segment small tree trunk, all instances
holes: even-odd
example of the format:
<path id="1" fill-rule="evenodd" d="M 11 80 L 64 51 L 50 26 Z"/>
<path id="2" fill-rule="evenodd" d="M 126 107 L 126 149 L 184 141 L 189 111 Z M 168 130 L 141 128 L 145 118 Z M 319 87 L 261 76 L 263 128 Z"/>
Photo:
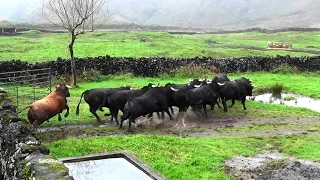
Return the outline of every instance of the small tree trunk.
<path id="1" fill-rule="evenodd" d="M 73 30 L 71 33 L 71 41 L 68 47 L 69 49 L 71 60 L 71 69 L 73 81 L 73 86 L 76 87 L 77 85 L 76 69 L 75 65 L 74 54 L 73 47 L 76 37 L 76 36 Z"/>

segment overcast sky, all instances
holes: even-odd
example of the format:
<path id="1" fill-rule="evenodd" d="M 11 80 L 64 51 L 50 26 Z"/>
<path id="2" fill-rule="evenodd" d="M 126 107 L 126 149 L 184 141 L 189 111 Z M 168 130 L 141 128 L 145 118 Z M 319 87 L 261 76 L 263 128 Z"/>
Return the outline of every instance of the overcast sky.
<path id="1" fill-rule="evenodd" d="M 36 6 L 37 2 L 40 2 L 40 0 L 0 0 L 1 3 L 0 8 L 0 20 L 7 20 L 13 13 L 17 11 L 18 8 L 24 7 L 25 10 L 31 9 Z"/>

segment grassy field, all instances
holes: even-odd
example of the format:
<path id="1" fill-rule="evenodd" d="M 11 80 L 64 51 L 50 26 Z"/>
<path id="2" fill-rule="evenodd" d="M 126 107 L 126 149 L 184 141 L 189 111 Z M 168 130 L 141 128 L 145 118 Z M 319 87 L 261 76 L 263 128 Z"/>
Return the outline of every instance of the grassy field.
<path id="1" fill-rule="evenodd" d="M 141 87 L 151 82 L 152 83 L 163 85 L 168 82 L 177 83 L 187 83 L 190 78 L 182 77 L 167 77 L 167 76 L 155 78 L 150 78 L 134 77 L 129 74 L 104 77 L 101 82 L 81 82 L 79 88 L 70 89 L 71 97 L 67 99 L 70 109 L 70 115 L 61 122 L 57 121 L 57 117 L 55 117 L 48 123 L 44 123 L 43 126 L 51 126 L 82 123 L 91 123 L 96 122 L 95 118 L 89 111 L 89 106 L 82 100 L 80 107 L 80 112 L 79 116 L 75 116 L 75 110 L 83 91 L 94 88 L 109 87 L 116 87 L 128 85 L 137 88 Z M 255 94 L 262 90 L 269 89 L 274 83 L 282 83 L 285 91 L 287 91 L 315 98 L 320 98 L 320 96 L 317 92 L 320 87 L 320 84 L 315 82 L 320 82 L 320 78 L 318 74 L 312 73 L 277 74 L 260 72 L 253 72 L 255 73 L 239 74 L 229 74 L 230 78 L 235 79 L 244 76 L 253 80 L 256 87 L 254 90 Z M 318 117 L 320 114 L 307 109 L 283 106 L 281 105 L 275 105 L 265 104 L 258 102 L 248 101 L 246 102 L 248 109 L 247 111 L 242 111 L 242 103 L 236 102 L 235 107 L 231 109 L 229 113 L 225 113 L 221 110 L 217 108 L 214 114 L 218 116 L 236 116 L 261 117 Z M 19 110 L 23 107 L 23 103 L 28 104 L 33 102 L 33 97 L 30 97 L 31 89 L 26 87 L 25 91 L 20 87 L 21 92 L 27 92 L 29 98 L 21 102 Z M 109 110 L 105 110 L 105 112 L 97 111 L 98 115 L 105 120 L 111 117 L 104 117 L 103 114 Z M 23 111 L 21 114 L 22 117 L 27 117 L 27 111 Z M 15 89 L 11 92 L 15 95 Z"/>
<path id="2" fill-rule="evenodd" d="M 170 179 L 233 179 L 224 172 L 223 161 L 237 155 L 251 156 L 263 150 L 276 149 L 284 153 L 298 157 L 320 161 L 320 135 L 302 135 L 263 137 L 176 137 L 165 135 L 148 135 L 137 134 L 124 136 L 110 136 L 67 139 L 44 143 L 50 150 L 51 154 L 59 158 L 123 150 L 129 151 Z M 268 34 L 257 32 L 221 34 L 189 35 L 170 34 L 163 32 L 120 32 L 99 31 L 78 36 L 75 46 L 75 56 L 80 57 L 107 55 L 121 57 L 135 57 L 156 56 L 179 57 L 210 56 L 216 58 L 221 58 L 247 56 L 274 56 L 278 55 L 309 56 L 314 54 L 286 51 L 264 50 L 269 42 L 284 42 L 293 43 L 293 49 L 310 50 L 320 50 L 320 32 L 284 32 Z M 311 110 L 280 105 L 265 104 L 248 100 L 246 104 L 248 109 L 244 111 L 239 101 L 226 113 L 217 107 L 212 115 L 220 117 L 233 117 L 248 118 L 256 123 L 263 119 L 276 119 L 286 118 L 290 120 L 276 124 L 265 124 L 224 128 L 219 128 L 218 131 L 229 132 L 242 132 L 271 131 L 278 129 L 294 127 L 313 131 L 319 129 L 320 123 L 301 124 L 298 118 L 307 118 L 318 119 L 320 114 Z M 64 33 L 42 33 L 35 31 L 28 31 L 19 36 L 0 36 L 0 61 L 17 59 L 34 62 L 54 60 L 58 57 L 69 58 L 67 47 L 69 36 Z M 156 78 L 150 78 L 134 77 L 129 74 L 102 77 L 100 82 L 81 82 L 79 87 L 70 89 L 71 97 L 67 99 L 70 107 L 70 115 L 59 122 L 56 116 L 42 125 L 43 127 L 95 123 L 96 119 L 89 111 L 89 106 L 82 100 L 79 117 L 75 115 L 75 110 L 83 91 L 93 88 L 108 87 L 117 87 L 127 85 L 138 88 L 151 82 L 157 84 L 163 85 L 168 82 L 177 83 L 186 83 L 191 78 L 212 77 L 212 74 L 203 74 L 199 77 L 193 76 L 170 76 L 166 75 Z M 320 86 L 320 77 L 318 73 L 286 73 L 249 72 L 241 74 L 228 74 L 233 79 L 244 76 L 253 80 L 255 85 L 254 94 L 270 88 L 275 82 L 283 85 L 285 91 L 291 92 L 315 98 L 320 98 L 319 90 Z M 19 100 L 20 106 L 30 104 L 35 99 L 45 96 L 47 90 L 36 91 L 36 96 L 31 95 L 35 90 L 29 87 L 20 86 L 20 93 L 26 98 Z M 92 131 L 119 131 L 117 127 L 83 129 L 83 133 L 95 133 Z M 11 94 L 15 96 L 16 90 L 15 87 L 9 89 Z M 103 112 L 97 112 L 104 121 L 109 118 L 103 116 Z M 146 37 L 148 42 L 140 42 L 140 37 Z M 23 111 L 20 115 L 26 119 L 27 111 Z M 82 133 L 80 129 L 75 133 Z M 290 123 L 291 118 L 296 120 Z M 122 131 L 126 131 L 125 127 Z"/>
<path id="3" fill-rule="evenodd" d="M 97 31 L 92 33 L 91 32 L 78 36 L 75 47 L 75 57 L 92 57 L 108 55 L 119 57 L 150 57 L 155 56 L 178 57 L 187 57 L 204 56 L 218 58 L 238 57 L 247 56 L 274 56 L 279 55 L 302 56 L 310 56 L 314 54 L 277 50 L 266 50 L 268 42 L 284 42 L 293 43 L 293 48 L 297 50 L 320 50 L 319 41 L 320 43 L 320 32 L 282 32 L 269 34 L 257 32 L 240 33 L 218 34 L 200 34 L 194 35 L 172 34 L 164 32 L 123 32 L 101 31 Z M 7 60 L 18 59 L 31 62 L 54 60 L 58 57 L 69 58 L 69 53 L 67 47 L 69 40 L 69 35 L 66 33 L 43 33 L 33 30 L 25 32 L 21 35 L 17 36 L 0 36 L 0 61 Z M 140 42 L 140 37 L 146 37 L 148 42 Z"/>
<path id="4" fill-rule="evenodd" d="M 320 151 L 317 150 L 320 148 L 320 135 L 284 136 L 269 138 L 239 138 L 225 137 L 207 138 L 179 137 L 147 135 L 131 135 L 129 136 L 112 136 L 98 137 L 75 139 L 61 140 L 45 144 L 50 150 L 52 154 L 59 158 L 66 157 L 79 156 L 83 155 L 125 150 L 130 152 L 163 174 L 169 179 L 185 180 L 204 179 L 233 179 L 224 172 L 223 161 L 236 155 L 251 156 L 263 150 L 277 149 L 287 154 L 306 159 L 320 160 Z"/>

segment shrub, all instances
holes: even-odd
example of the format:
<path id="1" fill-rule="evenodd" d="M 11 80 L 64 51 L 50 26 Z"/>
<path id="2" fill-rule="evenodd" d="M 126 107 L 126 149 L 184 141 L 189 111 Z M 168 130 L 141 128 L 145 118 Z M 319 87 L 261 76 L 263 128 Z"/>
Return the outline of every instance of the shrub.
<path id="1" fill-rule="evenodd" d="M 174 76 L 186 78 L 206 78 L 211 79 L 213 77 L 213 73 L 208 69 L 205 68 L 200 65 L 199 66 L 195 66 L 189 67 L 191 66 L 183 67 L 182 67 L 178 69 L 171 72 L 172 75 Z M 211 77 L 208 77 L 209 76 Z"/>
<path id="2" fill-rule="evenodd" d="M 283 91 L 284 87 L 285 86 L 281 83 L 278 82 L 274 84 L 270 87 L 272 94 L 272 96 L 277 98 L 281 98 L 281 92 Z"/>
<path id="3" fill-rule="evenodd" d="M 285 63 L 283 64 L 281 64 L 279 65 L 270 72 L 275 73 L 277 73 L 288 74 L 296 72 L 298 72 L 298 71 L 297 67 L 293 67 Z"/>
<path id="4" fill-rule="evenodd" d="M 99 71 L 92 69 L 88 70 L 87 70 L 83 72 L 80 76 L 80 77 L 79 81 L 92 82 L 92 81 L 97 82 L 103 81 L 105 78 L 106 77 L 99 72 Z"/>
<path id="5" fill-rule="evenodd" d="M 55 76 L 53 77 L 52 78 L 52 85 L 54 86 L 58 84 L 64 84 L 62 83 L 66 84 L 70 84 L 72 82 L 68 82 L 68 78 L 65 76 Z"/>

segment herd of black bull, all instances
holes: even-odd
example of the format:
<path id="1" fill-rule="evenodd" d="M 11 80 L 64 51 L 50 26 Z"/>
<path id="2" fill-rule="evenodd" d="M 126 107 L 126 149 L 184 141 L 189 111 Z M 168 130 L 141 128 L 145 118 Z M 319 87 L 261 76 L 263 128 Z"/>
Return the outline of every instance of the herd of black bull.
<path id="1" fill-rule="evenodd" d="M 102 111 L 103 106 L 109 108 L 112 122 L 114 118 L 118 125 L 118 113 L 120 109 L 124 115 L 121 116 L 120 129 L 124 120 L 129 119 L 129 131 L 131 131 L 131 123 L 135 121 L 139 116 L 151 116 L 155 111 L 160 119 L 160 111 L 163 119 L 165 111 L 172 121 L 173 119 L 172 115 L 173 111 L 172 107 L 175 106 L 179 108 L 178 118 L 186 112 L 190 105 L 199 118 L 201 116 L 208 117 L 207 112 L 206 105 L 210 105 L 213 111 L 216 103 L 219 107 L 218 98 L 222 100 L 224 111 L 227 111 L 226 100 L 232 100 L 231 108 L 237 100 L 241 100 L 244 109 L 246 109 L 245 104 L 246 96 L 252 96 L 252 92 L 253 88 L 252 81 L 244 77 L 231 81 L 226 74 L 217 74 L 211 81 L 195 79 L 186 84 L 177 84 L 167 83 L 165 86 L 161 87 L 150 84 L 139 89 L 134 90 L 129 87 L 109 88 L 98 88 L 87 90 L 82 93 L 81 97 L 76 109 L 76 114 L 79 115 L 79 106 L 83 97 L 90 107 L 90 111 L 96 118 L 99 123 L 102 121 L 96 113 L 98 109 Z M 67 104 L 67 97 L 69 97 L 69 86 L 63 85 L 57 85 L 56 90 L 52 92 L 44 98 L 39 100 L 28 106 L 25 109 L 29 107 L 28 116 L 29 122 L 35 127 L 50 119 L 52 117 L 58 114 L 60 121 L 61 119 L 60 113 L 65 109 L 67 110 L 65 117 L 69 116 L 69 108 Z M 171 114 L 169 110 L 171 109 Z"/>
<path id="2" fill-rule="evenodd" d="M 232 81 L 224 74 L 218 74 L 210 81 L 196 79 L 192 80 L 187 84 L 176 84 L 168 83 L 164 86 L 161 87 L 150 84 L 139 89 L 134 90 L 127 86 L 116 88 L 99 88 L 87 90 L 82 93 L 79 103 L 76 109 L 76 114 L 79 115 L 79 106 L 83 97 L 90 107 L 90 111 L 96 118 L 98 122 L 102 122 L 96 112 L 98 109 L 102 111 L 103 106 L 109 108 L 110 114 L 105 115 L 111 115 L 111 120 L 115 119 L 116 123 L 119 124 L 118 119 L 118 115 L 119 109 L 124 114 L 121 117 L 120 128 L 122 128 L 123 121 L 127 119 L 129 120 L 129 126 L 128 130 L 131 131 L 131 123 L 135 121 L 138 117 L 148 115 L 150 118 L 155 111 L 160 119 L 160 111 L 162 114 L 162 119 L 164 119 L 164 112 L 167 113 L 171 120 L 173 120 L 171 113 L 173 113 L 172 107 L 174 106 L 178 107 L 179 111 L 178 117 L 185 113 L 190 105 L 199 118 L 201 116 L 208 117 L 206 107 L 206 105 L 210 105 L 213 111 L 216 103 L 219 107 L 218 98 L 222 100 L 224 111 L 227 111 L 226 100 L 232 100 L 231 108 L 233 106 L 236 100 L 240 100 L 244 109 L 246 109 L 245 104 L 246 96 L 252 96 L 252 90 L 253 88 L 252 81 L 244 77 Z"/>

